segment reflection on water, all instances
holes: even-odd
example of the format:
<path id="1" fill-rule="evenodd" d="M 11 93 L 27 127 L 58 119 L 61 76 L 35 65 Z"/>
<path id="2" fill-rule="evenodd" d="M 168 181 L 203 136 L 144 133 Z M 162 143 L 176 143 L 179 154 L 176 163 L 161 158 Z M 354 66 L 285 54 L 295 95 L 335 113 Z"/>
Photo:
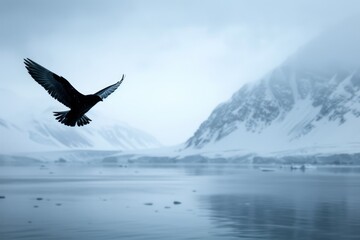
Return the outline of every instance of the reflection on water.
<path id="1" fill-rule="evenodd" d="M 357 239 L 360 235 L 360 211 L 349 208 L 346 202 L 331 203 L 327 202 L 321 202 L 310 205 L 297 206 L 290 200 L 286 201 L 282 198 L 278 198 L 273 196 L 235 195 L 213 195 L 202 199 L 208 202 L 212 220 L 218 228 L 226 228 L 230 230 L 222 236 L 232 236 L 241 239 L 253 238 L 256 237 L 266 239 L 351 239 Z"/>
<path id="2" fill-rule="evenodd" d="M 206 164 L 202 165 L 175 165 L 164 166 L 133 166 L 121 167 L 49 165 L 45 167 L 0 167 L 0 208 L 0 239 L 164 239 L 331 239 L 357 239 L 360 234 L 360 175 L 358 171 L 347 169 L 321 169 L 303 172 L 284 169 L 276 169 L 264 172 L 260 170 L 237 165 Z"/>
<path id="3" fill-rule="evenodd" d="M 307 174 L 298 172 L 276 172 L 265 175 L 256 173 L 232 176 L 217 181 L 219 189 L 223 189 L 221 193 L 214 193 L 200 197 L 201 206 L 208 211 L 209 217 L 217 228 L 229 230 L 220 236 L 234 237 L 241 239 L 259 238 L 264 239 L 348 239 L 358 239 L 360 235 L 360 180 L 359 175 L 349 174 L 349 168 L 345 171 L 331 169 L 328 171 L 322 169 Z"/>

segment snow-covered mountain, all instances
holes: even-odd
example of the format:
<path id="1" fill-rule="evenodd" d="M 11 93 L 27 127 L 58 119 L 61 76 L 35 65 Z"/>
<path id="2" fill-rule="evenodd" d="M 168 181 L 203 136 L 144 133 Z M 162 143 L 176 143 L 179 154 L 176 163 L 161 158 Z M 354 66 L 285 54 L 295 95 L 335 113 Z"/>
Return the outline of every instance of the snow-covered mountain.
<path id="1" fill-rule="evenodd" d="M 251 153 L 265 153 L 306 149 L 312 149 L 316 152 L 338 149 L 338 151 L 360 151 L 360 36 L 359 19 L 352 19 L 323 34 L 302 48 L 281 65 L 258 81 L 245 85 L 232 96 L 230 100 L 219 105 L 185 144 L 185 151 L 198 150 L 205 151 L 240 151 Z"/>
<path id="2" fill-rule="evenodd" d="M 49 102 L 39 102 L 28 95 L 16 89 L 8 87 L 6 81 L 0 89 L 0 153 L 11 153 L 44 151 L 95 150 L 113 150 L 117 151 L 146 149 L 157 148 L 162 146 L 154 137 L 147 133 L 132 127 L 124 123 L 112 118 L 112 115 L 98 112 L 97 109 L 93 109 L 86 115 L 93 120 L 89 125 L 79 127 L 70 127 L 60 124 L 53 115 L 52 111 L 67 110 L 59 103 L 57 103 L 43 92 L 45 99 L 49 99 Z"/>
<path id="3" fill-rule="evenodd" d="M 25 122 L 6 120 L 0 117 L 0 153 L 13 152 L 55 151 L 66 150 L 84 149 L 101 150 L 133 150 L 155 148 L 162 146 L 154 137 L 142 131 L 129 126 L 127 124 L 116 121 L 112 121 L 101 119 L 94 121 L 87 126 L 70 128 L 57 122 L 52 115 L 51 111 L 47 111 L 38 117 Z"/>

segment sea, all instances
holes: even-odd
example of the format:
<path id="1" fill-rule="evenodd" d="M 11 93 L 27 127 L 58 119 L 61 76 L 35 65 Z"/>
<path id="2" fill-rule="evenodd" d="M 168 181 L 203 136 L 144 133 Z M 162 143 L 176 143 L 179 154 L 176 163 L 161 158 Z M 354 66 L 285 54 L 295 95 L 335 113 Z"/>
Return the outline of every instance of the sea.
<path id="1" fill-rule="evenodd" d="M 270 239 L 283 240 L 300 239 L 333 240 L 360 239 L 360 168 L 351 166 L 317 166 L 309 168 L 295 168 L 284 165 L 256 166 L 257 165 L 207 163 L 191 164 L 137 164 L 133 163 L 104 165 L 100 164 L 60 164 L 41 163 L 28 166 L 0 166 L 0 240 L 22 239 L 26 240 L 77 239 L 120 239 L 137 240 L 154 239 L 158 240 L 181 239 Z"/>

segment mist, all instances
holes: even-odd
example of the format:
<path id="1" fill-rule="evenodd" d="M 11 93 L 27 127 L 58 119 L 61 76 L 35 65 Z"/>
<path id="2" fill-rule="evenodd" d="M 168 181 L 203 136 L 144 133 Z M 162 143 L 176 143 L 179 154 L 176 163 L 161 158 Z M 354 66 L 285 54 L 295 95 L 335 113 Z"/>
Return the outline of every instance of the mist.
<path id="1" fill-rule="evenodd" d="M 329 239 L 357 239 L 360 234 L 360 54 L 360 2 L 356 0 L 271 0 L 172 0 L 105 0 L 50 1 L 46 0 L 1 0 L 0 9 L 0 238 L 36 240 L 43 239 L 121 239 L 137 240 L 150 239 L 162 240 L 207 239 L 274 239 L 278 240 Z M 92 94 L 111 85 L 107 90 L 90 96 L 81 96 L 63 80 L 45 69 L 64 77 L 82 94 Z M 56 120 L 53 112 L 70 110 L 51 97 L 48 92 L 72 108 L 69 113 L 63 111 Z M 125 78 L 121 85 L 116 84 L 124 74 Z"/>
<path id="2" fill-rule="evenodd" d="M 15 105 L 6 105 L 2 107 L 8 115 L 15 116 L 21 112 L 36 115 L 51 106 L 58 110 L 62 110 L 63 106 L 52 99 L 28 75 L 23 65 L 22 58 L 28 57 L 67 79 L 82 93 L 92 93 L 119 80 L 126 73 L 126 78 L 119 91 L 94 109 L 98 114 L 113 118 L 150 133 L 165 145 L 179 144 L 187 140 L 218 104 L 229 99 L 231 95 L 247 82 L 256 80 L 283 62 L 300 47 L 311 40 L 325 29 L 355 14 L 358 5 L 357 1 L 299 1 L 290 3 L 286 1 L 251 1 L 205 1 L 104 1 L 73 1 L 52 2 L 35 0 L 37 1 L 0 1 L 0 16 L 1 50 L 0 63 L 3 67 L 0 76 L 2 84 L 1 90 L 18 96 L 11 100 Z M 1 96 L 3 102 L 6 95 Z"/>

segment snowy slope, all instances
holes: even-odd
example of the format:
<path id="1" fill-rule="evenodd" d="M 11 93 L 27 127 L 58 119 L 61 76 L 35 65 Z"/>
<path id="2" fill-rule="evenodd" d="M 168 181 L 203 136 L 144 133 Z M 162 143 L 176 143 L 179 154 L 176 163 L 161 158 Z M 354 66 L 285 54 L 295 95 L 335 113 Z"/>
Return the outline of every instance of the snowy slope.
<path id="1" fill-rule="evenodd" d="M 219 152 L 231 151 L 247 153 L 267 154 L 277 152 L 295 152 L 304 151 L 310 153 L 316 153 L 329 151 L 344 152 L 360 152 L 360 53 L 360 38 L 359 19 L 352 19 L 351 21 L 336 27 L 323 34 L 303 48 L 283 64 L 261 79 L 253 83 L 246 85 L 234 94 L 230 100 L 218 106 L 202 124 L 192 137 L 185 144 L 184 151 Z"/>
<path id="2" fill-rule="evenodd" d="M 153 136 L 117 120 L 113 119 L 111 114 L 107 115 L 100 113 L 95 109 L 91 109 L 87 114 L 93 121 L 88 125 L 81 127 L 70 127 L 60 124 L 53 115 L 53 111 L 65 110 L 63 105 L 57 103 L 49 96 L 49 102 L 42 103 L 35 101 L 16 89 L 10 89 L 0 88 L 0 153 L 36 152 L 37 151 L 58 151 L 83 149 L 98 150 L 114 150 L 118 151 L 131 150 L 148 149 L 161 147 L 161 145 Z"/>
<path id="3" fill-rule="evenodd" d="M 162 146 L 154 137 L 140 130 L 131 127 L 118 121 L 101 119 L 83 127 L 77 127 L 71 128 L 58 123 L 51 114 L 51 111 L 45 111 L 45 113 L 35 118 L 22 118 L 22 122 L 18 120 L 10 121 L 0 117 L 0 132 L 1 136 L 0 143 L 0 152 L 5 153 L 9 152 L 13 153 L 20 152 L 49 151 L 71 150 L 80 149 L 105 150 L 130 150 L 154 148 Z"/>

